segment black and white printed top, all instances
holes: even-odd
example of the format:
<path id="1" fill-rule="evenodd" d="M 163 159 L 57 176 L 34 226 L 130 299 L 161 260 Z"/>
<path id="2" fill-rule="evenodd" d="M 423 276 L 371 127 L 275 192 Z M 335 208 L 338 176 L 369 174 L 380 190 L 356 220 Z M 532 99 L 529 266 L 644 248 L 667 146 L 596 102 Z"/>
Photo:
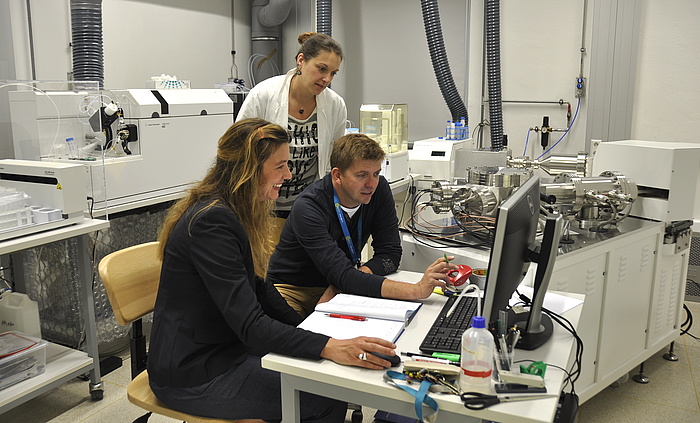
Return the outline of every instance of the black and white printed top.
<path id="1" fill-rule="evenodd" d="M 276 211 L 289 211 L 294 201 L 308 185 L 318 179 L 318 126 L 316 109 L 308 118 L 302 121 L 289 115 L 287 130 L 290 135 L 290 153 L 288 165 L 292 176 L 290 180 L 283 183 L 276 205 Z"/>

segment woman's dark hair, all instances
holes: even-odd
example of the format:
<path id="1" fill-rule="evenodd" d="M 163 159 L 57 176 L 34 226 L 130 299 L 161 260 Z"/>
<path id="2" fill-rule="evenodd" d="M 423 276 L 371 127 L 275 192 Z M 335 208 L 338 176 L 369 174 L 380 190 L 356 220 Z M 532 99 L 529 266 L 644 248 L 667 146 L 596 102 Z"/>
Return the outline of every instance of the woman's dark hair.
<path id="1" fill-rule="evenodd" d="M 338 42 L 328 35 L 312 32 L 306 32 L 298 35 L 298 41 L 301 46 L 295 58 L 299 56 L 299 54 L 303 54 L 305 60 L 309 60 L 317 56 L 323 52 L 330 52 L 334 53 L 340 57 L 341 61 L 343 60 L 343 52 L 342 48 Z"/>

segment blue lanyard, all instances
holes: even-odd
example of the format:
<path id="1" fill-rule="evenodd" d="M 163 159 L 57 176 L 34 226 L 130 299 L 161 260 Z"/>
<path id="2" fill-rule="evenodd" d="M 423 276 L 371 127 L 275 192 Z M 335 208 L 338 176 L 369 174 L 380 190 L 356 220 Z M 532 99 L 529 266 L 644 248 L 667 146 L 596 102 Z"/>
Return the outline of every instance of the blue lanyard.
<path id="1" fill-rule="evenodd" d="M 361 262 L 360 257 L 356 250 L 355 246 L 351 237 L 349 231 L 344 215 L 344 213 L 341 207 L 337 193 L 334 188 L 334 204 L 337 215 L 353 262 L 359 269 Z M 358 239 L 361 244 L 362 241 L 362 215 L 360 214 L 358 225 Z M 357 213 L 361 213 L 360 209 Z"/>
<path id="2" fill-rule="evenodd" d="M 405 374 L 395 371 L 386 371 L 384 380 L 404 390 L 413 396 L 414 396 L 414 408 L 417 416 L 422 423 L 423 421 L 422 405 L 425 404 L 434 410 L 434 414 L 438 412 L 439 406 L 435 400 L 428 395 L 428 391 L 432 383 L 425 379 L 424 378 L 421 382 L 418 390 L 402 384 L 397 384 L 393 379 L 404 380 L 408 380 L 408 378 Z"/>

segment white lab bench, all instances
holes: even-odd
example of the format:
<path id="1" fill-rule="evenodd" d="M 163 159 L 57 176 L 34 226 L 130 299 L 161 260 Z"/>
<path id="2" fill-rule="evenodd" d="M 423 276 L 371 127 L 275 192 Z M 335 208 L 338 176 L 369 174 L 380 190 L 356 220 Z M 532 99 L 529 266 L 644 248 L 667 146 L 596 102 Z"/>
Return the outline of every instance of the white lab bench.
<path id="1" fill-rule="evenodd" d="M 97 341 L 93 291 L 92 286 L 92 269 L 89 245 L 89 233 L 110 227 L 108 220 L 87 219 L 76 224 L 7 240 L 0 242 L 0 256 L 50 243 L 76 237 L 79 254 L 77 258 L 81 283 L 80 295 L 82 312 L 85 325 L 85 338 L 86 352 L 73 349 L 52 343 L 47 344 L 45 373 L 18 383 L 0 391 L 0 414 L 13 408 L 78 376 L 90 372 L 89 390 L 92 400 L 101 400 L 103 393 L 103 383 L 101 379 Z"/>
<path id="2" fill-rule="evenodd" d="M 415 416 L 414 399 L 409 394 L 383 381 L 384 371 L 364 369 L 352 366 L 339 365 L 329 360 L 309 360 L 271 353 L 262 358 L 262 367 L 281 372 L 283 422 L 298 422 L 300 413 L 298 405 L 299 392 L 303 391 L 364 405 L 405 416 Z M 528 423 L 552 422 L 558 401 L 556 397 L 534 401 L 522 401 L 501 404 L 478 411 L 466 409 L 457 396 L 446 394 L 430 394 L 439 403 L 438 423 L 459 423 L 489 421 Z M 444 303 L 446 296 L 434 294 L 422 301 L 423 305 L 397 342 L 397 351 L 418 351 L 418 347 Z M 553 336 L 546 344 L 533 351 L 516 350 L 515 360 L 541 360 L 563 368 L 571 356 L 574 343 L 573 337 L 561 327 L 555 327 Z M 561 390 L 565 375 L 559 368 L 551 367 L 546 371 L 545 382 L 549 393 L 558 394 Z M 417 282 L 423 274 L 403 271 L 390 276 L 398 280 Z M 574 326 L 578 325 L 581 308 L 579 304 L 563 313 Z M 584 300 L 582 295 L 566 294 L 577 301 Z"/>

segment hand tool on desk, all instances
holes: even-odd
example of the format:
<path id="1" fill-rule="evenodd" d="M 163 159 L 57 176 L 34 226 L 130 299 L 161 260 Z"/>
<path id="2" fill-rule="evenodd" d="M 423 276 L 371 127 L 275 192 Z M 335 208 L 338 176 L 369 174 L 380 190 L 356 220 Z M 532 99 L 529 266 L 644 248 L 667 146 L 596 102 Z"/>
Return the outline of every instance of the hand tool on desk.
<path id="1" fill-rule="evenodd" d="M 488 394 L 484 394 L 479 392 L 465 392 L 460 395 L 460 397 L 463 402 L 465 407 L 472 410 L 481 410 L 502 402 L 520 401 L 559 397 L 559 395 L 553 394 L 525 395 L 519 395 L 501 396 Z"/>

